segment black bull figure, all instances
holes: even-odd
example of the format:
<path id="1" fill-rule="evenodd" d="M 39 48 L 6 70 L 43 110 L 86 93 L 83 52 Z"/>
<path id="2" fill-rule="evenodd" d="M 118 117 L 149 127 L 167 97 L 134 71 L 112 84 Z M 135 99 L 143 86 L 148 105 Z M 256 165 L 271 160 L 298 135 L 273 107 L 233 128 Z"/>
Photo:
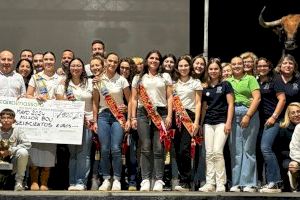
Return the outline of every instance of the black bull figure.
<path id="1" fill-rule="evenodd" d="M 282 53 L 285 53 L 286 50 L 290 51 L 296 49 L 297 47 L 296 42 L 296 38 L 297 30 L 299 26 L 300 22 L 300 14 L 291 14 L 284 16 L 279 19 L 272 21 L 268 22 L 264 21 L 263 16 L 262 16 L 266 6 L 264 6 L 259 16 L 259 23 L 262 27 L 267 28 L 272 28 L 275 33 L 279 35 L 279 40 L 284 44 Z"/>

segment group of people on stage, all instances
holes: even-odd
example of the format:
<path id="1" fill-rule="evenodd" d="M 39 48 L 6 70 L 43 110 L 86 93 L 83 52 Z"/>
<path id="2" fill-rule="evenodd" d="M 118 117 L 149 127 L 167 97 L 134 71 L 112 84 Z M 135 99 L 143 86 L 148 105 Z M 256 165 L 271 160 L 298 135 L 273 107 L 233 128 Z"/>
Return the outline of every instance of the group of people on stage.
<path id="1" fill-rule="evenodd" d="M 61 67 L 57 68 L 55 55 L 51 51 L 33 54 L 29 49 L 21 52 L 20 60 L 14 69 L 14 57 L 11 51 L 3 50 L 0 54 L 0 96 L 23 98 L 33 98 L 43 102 L 50 99 L 85 102 L 82 145 L 61 145 L 29 142 L 21 128 L 13 127 L 15 112 L 7 108 L 0 112 L 1 127 L 0 132 L 0 139 L 11 139 L 10 149 L 0 151 L 0 157 L 14 163 L 15 183 L 15 190 L 23 190 L 29 179 L 29 190 L 48 190 L 48 182 L 54 174 L 53 186 L 63 179 L 64 172 L 68 172 L 67 185 L 60 188 L 72 191 L 81 191 L 90 188 L 102 191 L 119 191 L 123 189 L 124 173 L 128 191 L 163 191 L 166 186 L 166 179 L 172 179 L 172 189 L 178 191 L 190 191 L 199 171 L 205 174 L 205 181 L 196 190 L 203 192 L 264 192 L 269 193 L 293 190 L 298 190 L 300 162 L 300 124 L 300 79 L 297 62 L 293 56 L 288 54 L 282 56 L 275 69 L 266 57 L 257 58 L 254 53 L 249 52 L 233 57 L 229 63 L 222 63 L 219 58 L 206 59 L 201 55 L 193 57 L 187 54 L 177 58 L 172 54 L 161 55 L 160 51 L 152 50 L 144 57 L 122 58 L 115 52 L 106 53 L 104 43 L 98 39 L 92 42 L 92 57 L 89 64 L 84 65 L 83 61 L 70 50 L 64 50 L 61 59 Z M 57 163 L 68 163 L 65 168 L 57 169 Z M 166 173 L 166 165 L 171 166 L 170 173 Z M 101 174 L 101 183 L 97 182 Z"/>

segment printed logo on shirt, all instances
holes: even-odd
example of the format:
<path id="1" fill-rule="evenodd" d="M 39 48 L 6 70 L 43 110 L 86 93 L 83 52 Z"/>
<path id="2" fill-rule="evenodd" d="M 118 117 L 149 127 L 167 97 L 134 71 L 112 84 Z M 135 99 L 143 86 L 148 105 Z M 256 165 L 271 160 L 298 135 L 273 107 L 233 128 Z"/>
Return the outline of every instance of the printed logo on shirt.
<path id="1" fill-rule="evenodd" d="M 266 84 L 263 89 L 268 90 L 270 89 L 270 87 L 269 83 L 266 83 Z"/>
<path id="2" fill-rule="evenodd" d="M 298 85 L 297 83 L 293 83 L 293 90 L 299 90 Z"/>
<path id="3" fill-rule="evenodd" d="M 218 86 L 217 89 L 216 93 L 222 93 L 222 86 Z"/>

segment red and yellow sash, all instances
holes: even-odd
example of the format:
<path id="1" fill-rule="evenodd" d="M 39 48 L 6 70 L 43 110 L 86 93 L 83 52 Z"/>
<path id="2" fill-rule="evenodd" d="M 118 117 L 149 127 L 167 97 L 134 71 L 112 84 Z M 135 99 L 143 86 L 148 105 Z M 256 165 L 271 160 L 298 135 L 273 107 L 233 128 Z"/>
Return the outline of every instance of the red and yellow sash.
<path id="1" fill-rule="evenodd" d="M 179 129 L 181 129 L 181 125 L 182 123 L 190 134 L 191 134 L 194 132 L 193 127 L 193 122 L 189 116 L 182 103 L 179 96 L 178 95 L 174 86 L 173 91 L 173 109 L 175 110 L 176 116 L 176 124 Z"/>
<path id="2" fill-rule="evenodd" d="M 126 119 L 123 113 L 120 112 L 118 108 L 117 104 L 111 95 L 106 87 L 103 82 L 101 84 L 100 91 L 102 95 L 103 95 L 107 105 L 108 105 L 108 107 L 114 116 L 118 121 L 121 125 L 124 130 L 125 127 Z"/>
<path id="3" fill-rule="evenodd" d="M 160 136 L 160 141 L 163 142 L 166 150 L 169 151 L 171 147 L 171 139 L 174 138 L 175 132 L 174 130 L 166 130 L 166 127 L 164 122 L 162 118 L 159 114 L 155 109 L 146 90 L 142 84 L 140 82 L 139 84 L 139 97 L 144 106 L 145 110 L 146 110 L 148 115 L 151 119 L 155 126 L 158 128 Z"/>

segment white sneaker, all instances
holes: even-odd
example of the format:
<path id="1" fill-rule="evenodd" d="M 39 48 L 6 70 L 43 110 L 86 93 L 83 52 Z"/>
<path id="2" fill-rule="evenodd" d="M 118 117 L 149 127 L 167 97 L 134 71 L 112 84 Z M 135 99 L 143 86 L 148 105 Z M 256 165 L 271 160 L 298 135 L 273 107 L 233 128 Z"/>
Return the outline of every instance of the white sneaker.
<path id="1" fill-rule="evenodd" d="M 23 184 L 22 186 L 22 182 L 16 182 L 14 189 L 16 191 L 23 191 L 24 189 Z"/>
<path id="2" fill-rule="evenodd" d="M 257 191 L 257 188 L 252 186 L 246 186 L 243 190 L 243 192 L 246 192 L 253 193 Z"/>
<path id="3" fill-rule="evenodd" d="M 106 191 L 110 190 L 111 186 L 110 180 L 109 179 L 105 179 L 102 184 L 99 188 L 98 190 L 101 191 Z"/>
<path id="4" fill-rule="evenodd" d="M 119 180 L 114 180 L 113 182 L 112 189 L 110 190 L 115 191 L 121 191 L 121 184 Z"/>
<path id="5" fill-rule="evenodd" d="M 241 192 L 241 187 L 237 185 L 236 186 L 232 186 L 230 189 L 230 192 Z"/>
<path id="6" fill-rule="evenodd" d="M 68 191 L 76 191 L 74 190 L 75 186 L 75 185 L 71 185 L 68 187 Z"/>
<path id="7" fill-rule="evenodd" d="M 163 190 L 163 186 L 166 184 L 161 180 L 156 180 L 154 184 L 153 191 L 155 191 L 162 192 Z"/>
<path id="8" fill-rule="evenodd" d="M 85 185 L 81 184 L 76 184 L 73 189 L 75 191 L 82 191 L 86 190 L 86 189 Z"/>
<path id="9" fill-rule="evenodd" d="M 262 193 L 280 193 L 281 191 L 281 189 L 277 183 L 271 182 L 268 184 L 267 184 L 260 189 L 259 192 Z"/>
<path id="10" fill-rule="evenodd" d="M 150 183 L 149 179 L 146 179 L 142 181 L 140 185 L 141 185 L 140 190 L 141 191 L 150 191 Z"/>
<path id="11" fill-rule="evenodd" d="M 216 191 L 217 192 L 226 192 L 226 189 L 224 185 L 222 184 L 217 184 Z"/>
<path id="12" fill-rule="evenodd" d="M 200 192 L 215 192 L 216 190 L 215 186 L 211 184 L 207 184 L 209 183 L 206 184 L 200 188 L 199 189 Z"/>
<path id="13" fill-rule="evenodd" d="M 294 177 L 290 171 L 288 171 L 287 175 L 288 173 L 288 175 L 290 186 L 293 191 L 295 191 L 296 190 L 298 186 L 297 181 L 295 177 L 295 175 Z"/>

